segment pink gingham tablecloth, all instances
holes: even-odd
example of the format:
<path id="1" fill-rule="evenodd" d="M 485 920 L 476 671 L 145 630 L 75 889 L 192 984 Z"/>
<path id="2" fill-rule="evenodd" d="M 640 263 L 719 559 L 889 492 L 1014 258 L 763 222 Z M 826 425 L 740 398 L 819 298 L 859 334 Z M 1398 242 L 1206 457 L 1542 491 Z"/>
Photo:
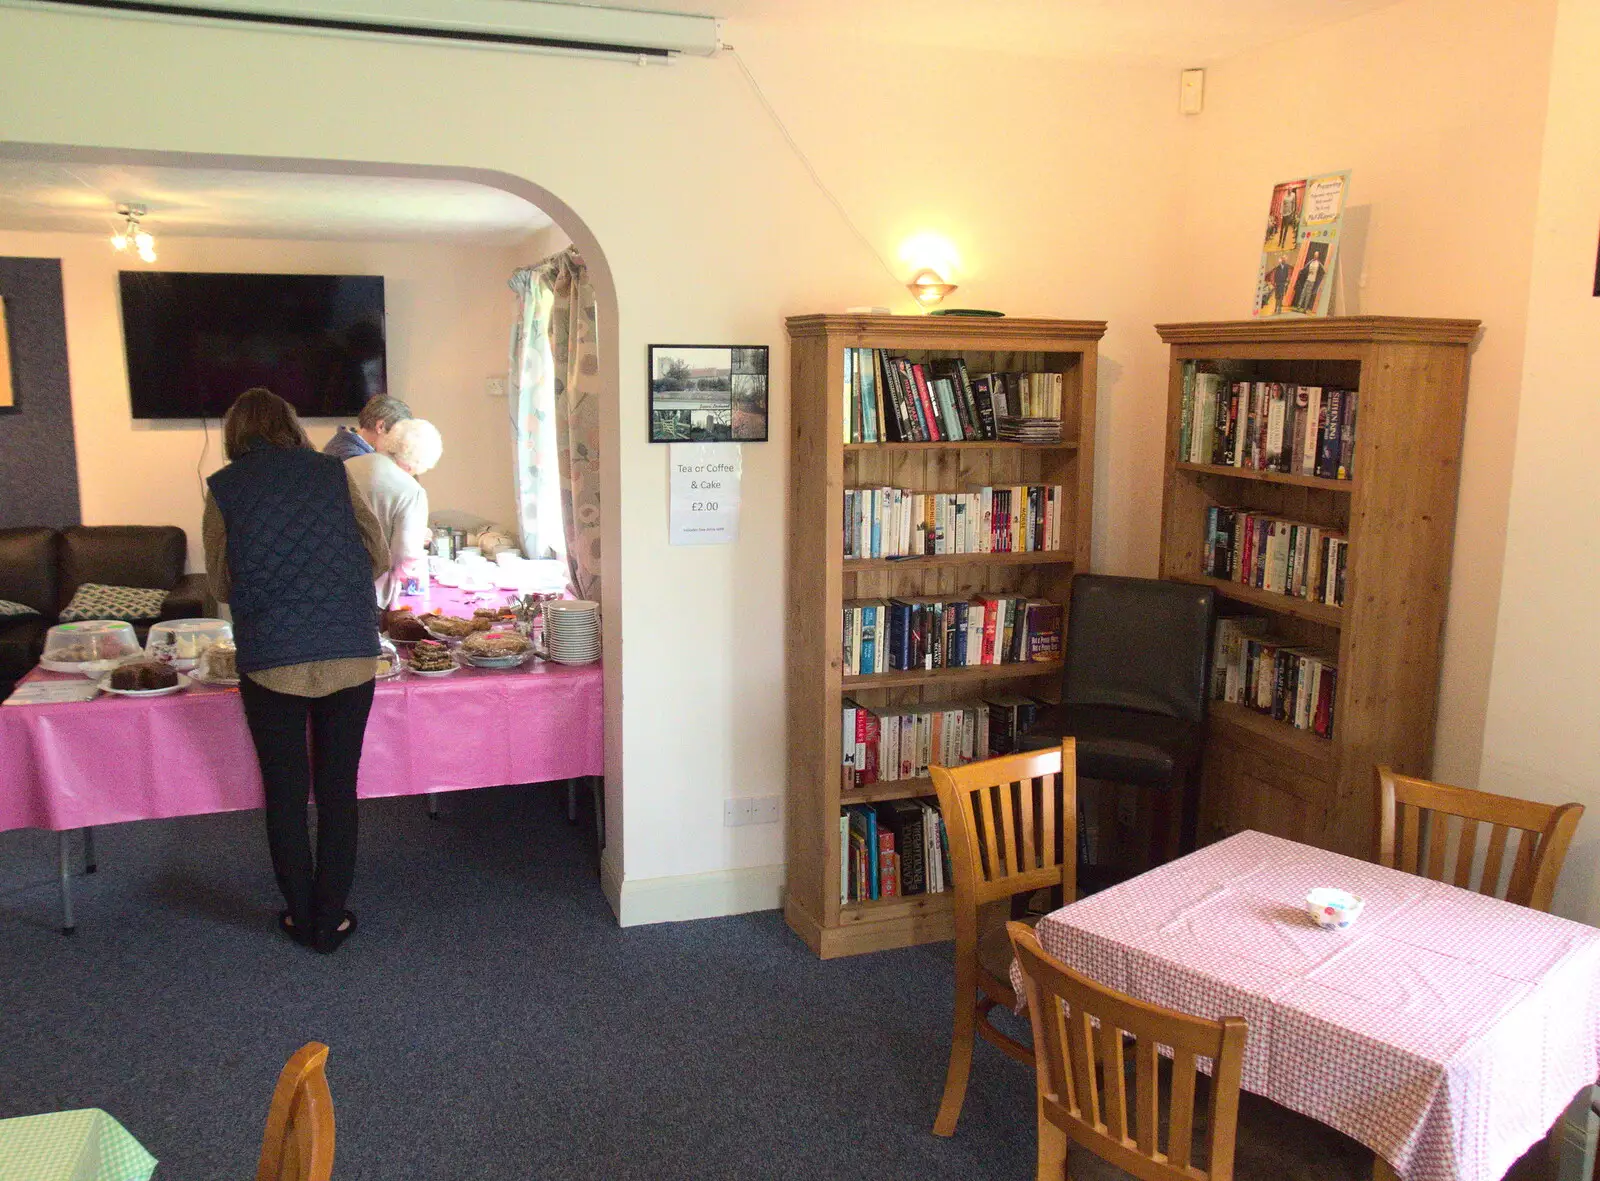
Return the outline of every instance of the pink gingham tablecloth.
<path id="1" fill-rule="evenodd" d="M 59 830 L 126 821 L 258 808 L 264 806 L 259 771 L 237 690 L 198 685 L 177 695 L 145 699 L 101 697 L 82 703 L 0 707 L 0 831 L 26 827 Z M 358 783 L 358 796 L 369 798 L 540 782 L 604 773 L 602 666 L 570 667 L 535 661 L 512 671 L 465 668 L 442 678 L 403 677 L 378 683 L 365 737 Z M 33 678 L 70 679 L 34 670 Z"/>
<path id="2" fill-rule="evenodd" d="M 1045 951 L 1095 979 L 1135 997 L 1205 1017 L 1244 1016 L 1249 1026 L 1243 1080 L 1245 1088 L 1347 1133 L 1386 1159 L 1406 1181 L 1499 1181 L 1513 1162 L 1546 1132 L 1581 1088 L 1600 1079 L 1600 930 L 1418 877 L 1257 832 L 1244 832 L 1048 915 L 1037 926 Z M 1305 912 L 1304 896 L 1318 885 L 1345 888 L 1368 900 L 1360 920 L 1346 932 L 1323 930 Z M 1020 995 L 1020 970 L 1011 970 Z"/>

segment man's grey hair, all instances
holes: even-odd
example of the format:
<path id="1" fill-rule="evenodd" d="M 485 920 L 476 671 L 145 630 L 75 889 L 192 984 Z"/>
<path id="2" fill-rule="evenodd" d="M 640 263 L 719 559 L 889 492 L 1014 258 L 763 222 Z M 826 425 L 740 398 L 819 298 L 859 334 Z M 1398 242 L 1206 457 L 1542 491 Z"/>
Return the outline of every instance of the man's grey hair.
<path id="1" fill-rule="evenodd" d="M 413 418 L 412 411 L 404 401 L 387 395 L 379 395 L 368 400 L 359 413 L 358 422 L 361 428 L 372 430 L 382 429 L 391 430 L 397 423 Z"/>

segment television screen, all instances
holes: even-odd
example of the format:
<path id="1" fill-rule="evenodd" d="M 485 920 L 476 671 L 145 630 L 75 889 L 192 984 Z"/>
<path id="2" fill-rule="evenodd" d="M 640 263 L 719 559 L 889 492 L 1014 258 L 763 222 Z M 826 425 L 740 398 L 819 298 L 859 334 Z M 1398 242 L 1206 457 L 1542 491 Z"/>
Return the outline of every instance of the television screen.
<path id="1" fill-rule="evenodd" d="M 123 271 L 120 275 L 122 317 L 133 417 L 147 419 L 221 417 L 241 392 L 260 385 L 285 398 L 304 417 L 353 417 L 370 396 L 387 392 L 383 277 Z"/>

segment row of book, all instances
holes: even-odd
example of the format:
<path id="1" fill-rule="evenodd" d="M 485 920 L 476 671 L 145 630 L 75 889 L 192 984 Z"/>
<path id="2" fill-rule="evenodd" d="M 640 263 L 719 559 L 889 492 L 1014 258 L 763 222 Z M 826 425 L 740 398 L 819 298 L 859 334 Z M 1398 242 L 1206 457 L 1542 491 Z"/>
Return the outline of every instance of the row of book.
<path id="1" fill-rule="evenodd" d="M 1000 552 L 1031 552 L 1060 549 L 1060 525 L 1064 491 L 1061 485 L 985 486 L 972 492 L 923 492 L 891 487 L 846 489 L 844 496 L 844 555 L 846 559 Z"/>
<path id="2" fill-rule="evenodd" d="M 980 701 L 930 703 L 868 707 L 847 698 L 843 701 L 841 741 L 841 786 L 844 791 L 881 782 L 925 778 L 931 765 L 953 766 L 1015 752 L 1018 736 L 1034 721 L 1043 703 L 1035 698 L 1004 694 Z"/>
<path id="3" fill-rule="evenodd" d="M 1343 480 L 1352 478 L 1358 392 L 1336 388 L 1261 381 L 1228 381 L 1216 373 L 1197 370 L 1194 361 L 1184 365 L 1178 450 L 1180 461 Z"/>
<path id="4" fill-rule="evenodd" d="M 1269 621 L 1254 617 L 1223 617 L 1217 621 L 1212 664 L 1212 698 L 1245 706 L 1326 738 L 1333 738 L 1337 674 L 1336 656 L 1325 652 L 1275 639 L 1268 634 Z"/>
<path id="5" fill-rule="evenodd" d="M 1349 544 L 1343 532 L 1245 510 L 1213 505 L 1207 509 L 1206 536 L 1201 573 L 1209 577 L 1230 580 L 1259 589 L 1332 606 L 1344 605 Z"/>
<path id="6" fill-rule="evenodd" d="M 842 904 L 886 898 L 945 892 L 952 885 L 948 834 L 935 798 L 886 801 L 875 805 L 856 805 L 842 809 L 839 824 L 840 848 L 840 899 Z"/>
<path id="7" fill-rule="evenodd" d="M 926 670 L 1060 660 L 1062 649 L 1062 612 L 1059 603 L 1017 596 L 980 596 L 969 599 L 945 599 L 928 595 L 882 600 L 851 600 L 843 605 L 843 675 L 859 676 L 916 669 Z"/>
<path id="8" fill-rule="evenodd" d="M 880 349 L 844 348 L 844 443 L 1001 440 L 1059 442 L 1063 384 L 1061 373 L 1003 372 L 971 375 L 962 357 L 915 362 Z"/>

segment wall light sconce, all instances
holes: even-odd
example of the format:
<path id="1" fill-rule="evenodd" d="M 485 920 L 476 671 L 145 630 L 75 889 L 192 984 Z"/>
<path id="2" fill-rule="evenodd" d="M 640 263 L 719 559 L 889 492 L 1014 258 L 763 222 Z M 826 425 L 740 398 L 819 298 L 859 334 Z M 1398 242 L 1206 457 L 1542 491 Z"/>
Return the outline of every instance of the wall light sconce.
<path id="1" fill-rule="evenodd" d="M 907 284 L 908 289 L 919 304 L 925 307 L 932 307 L 956 290 L 956 285 L 945 282 L 940 274 L 932 268 L 924 268 L 915 274 Z"/>
<path id="2" fill-rule="evenodd" d="M 142 261 L 152 264 L 156 259 L 153 237 L 141 228 L 140 221 L 148 213 L 144 205 L 118 205 L 117 214 L 124 219 L 124 225 L 111 236 L 111 243 L 114 249 L 120 252 L 126 251 L 131 244 Z"/>

